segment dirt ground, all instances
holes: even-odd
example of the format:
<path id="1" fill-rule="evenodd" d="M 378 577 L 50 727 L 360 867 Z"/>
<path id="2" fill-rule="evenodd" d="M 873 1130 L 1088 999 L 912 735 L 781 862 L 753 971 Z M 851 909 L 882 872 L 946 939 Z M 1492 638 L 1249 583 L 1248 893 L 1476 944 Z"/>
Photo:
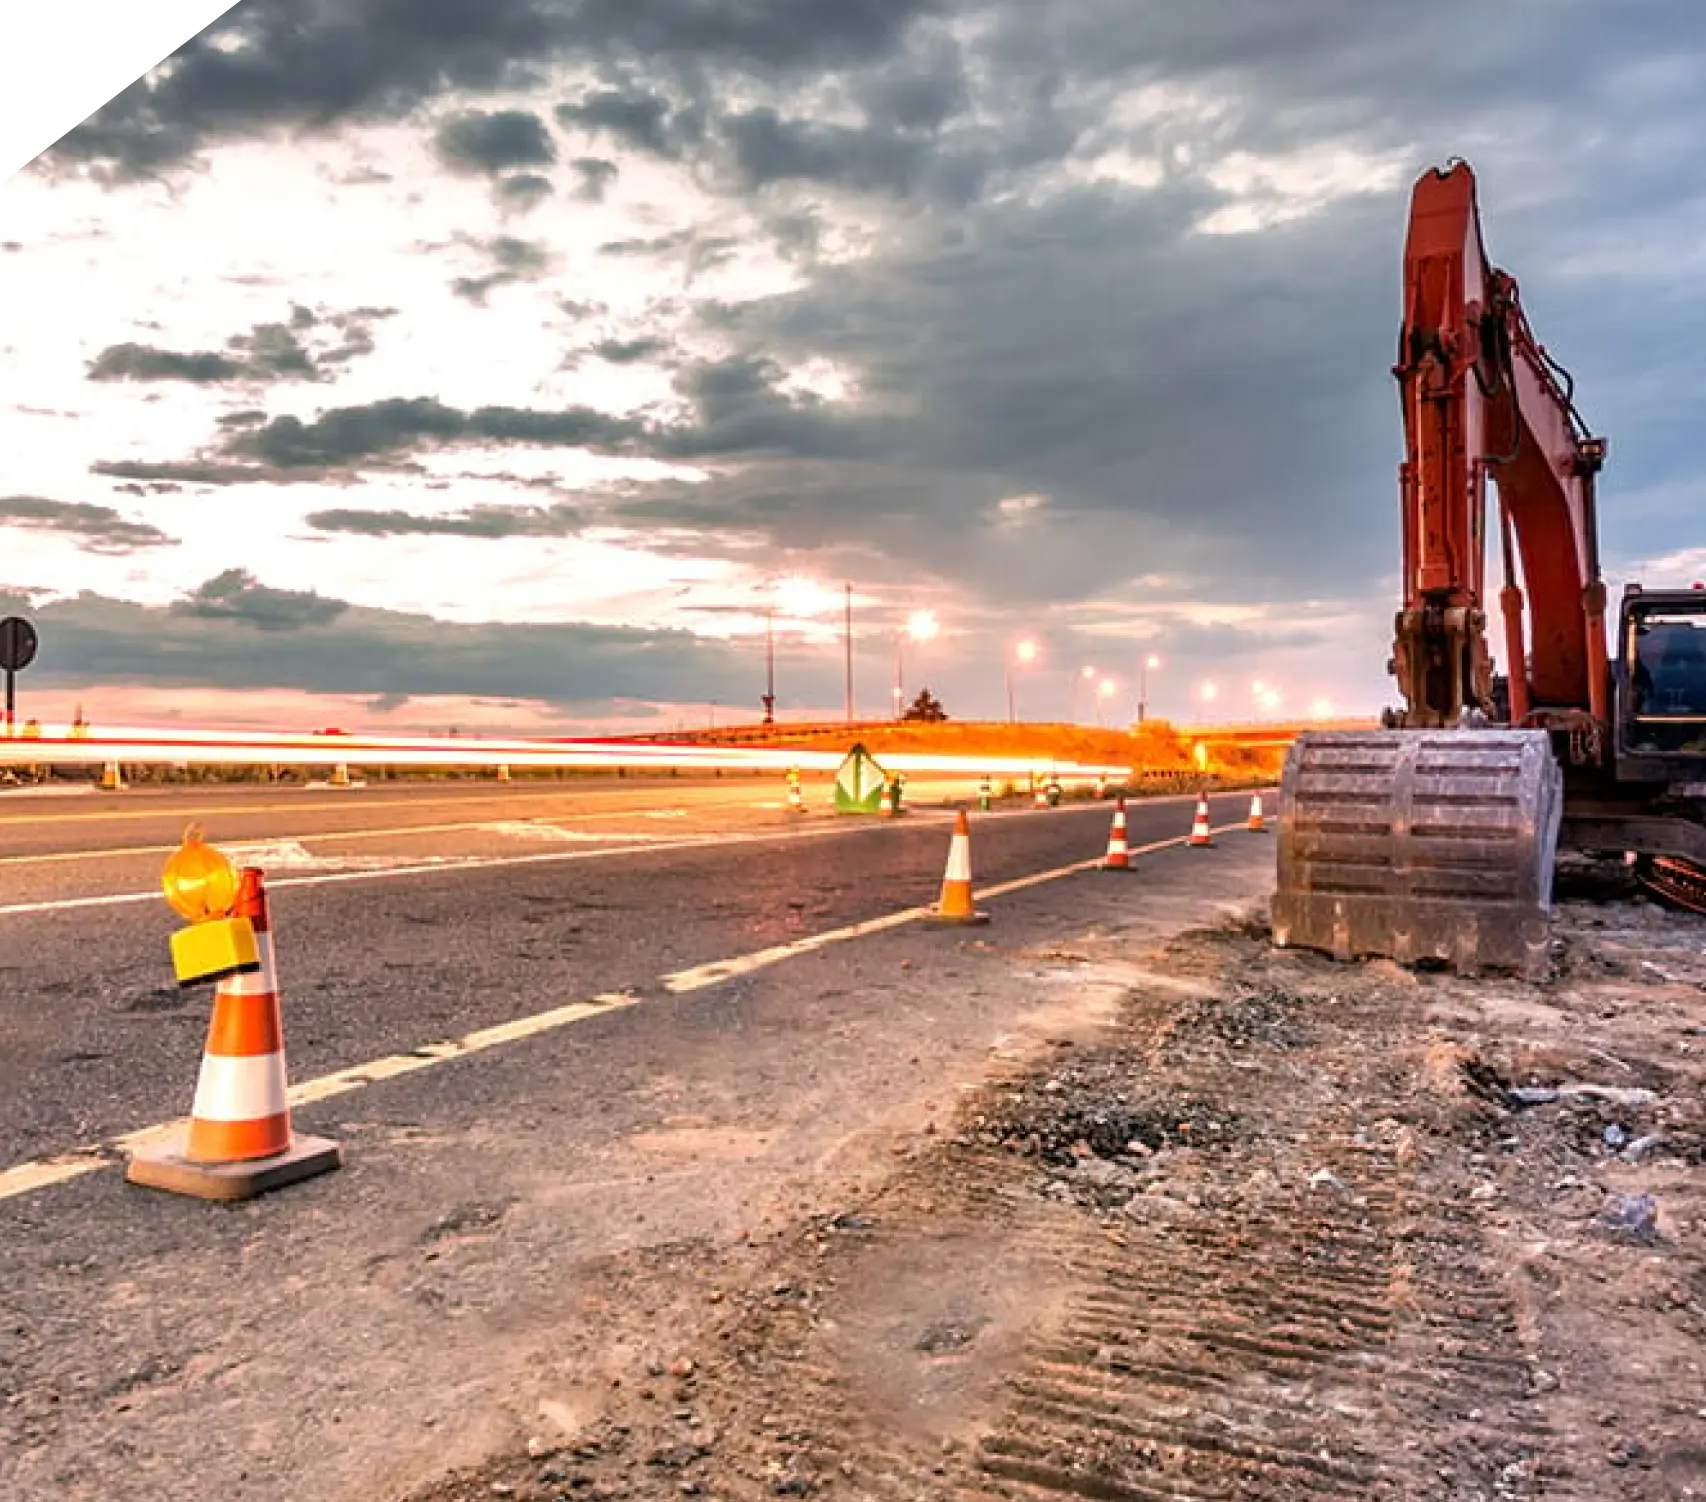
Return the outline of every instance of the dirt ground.
<path id="1" fill-rule="evenodd" d="M 1094 1035 L 1056 1039 L 964 1096 L 952 1127 L 896 1143 L 892 1174 L 865 1198 L 732 1245 L 693 1243 L 615 1260 L 581 1293 L 580 1401 L 543 1413 L 526 1451 L 418 1494 L 418 1502 L 706 1497 L 1233 1499 L 1706 1499 L 1706 924 L 1565 873 L 1551 981 L 1467 980 L 1270 949 L 1261 918 L 1186 936 L 1148 957 L 1116 1023 Z"/>

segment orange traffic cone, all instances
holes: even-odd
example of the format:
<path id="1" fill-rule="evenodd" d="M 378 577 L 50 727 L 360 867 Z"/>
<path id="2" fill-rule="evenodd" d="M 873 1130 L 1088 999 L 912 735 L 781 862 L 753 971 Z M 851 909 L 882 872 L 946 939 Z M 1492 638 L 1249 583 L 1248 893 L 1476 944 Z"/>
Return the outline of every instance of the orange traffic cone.
<path id="1" fill-rule="evenodd" d="M 509 764 L 498 764 L 496 771 L 496 780 L 503 783 L 508 783 L 513 781 Z"/>
<path id="2" fill-rule="evenodd" d="M 100 790 L 107 791 L 123 790 L 127 786 L 123 779 L 120 764 L 115 761 L 108 761 L 105 765 L 98 785 Z"/>
<path id="3" fill-rule="evenodd" d="M 329 786 L 344 788 L 354 786 L 346 763 L 337 763 L 329 779 Z"/>
<path id="4" fill-rule="evenodd" d="M 801 784 L 797 778 L 791 778 L 788 785 L 787 808 L 790 813 L 803 813 L 805 809 Z"/>
<path id="5" fill-rule="evenodd" d="M 1188 842 L 1189 846 L 1198 848 L 1211 847 L 1214 843 L 1210 828 L 1208 803 L 1206 795 L 1199 795 L 1192 829 Z"/>
<path id="6" fill-rule="evenodd" d="M 939 924 L 981 924 L 989 921 L 988 914 L 975 908 L 973 900 L 970 858 L 969 824 L 966 812 L 962 809 L 957 813 L 939 903 L 927 911 L 926 921 Z"/>
<path id="7" fill-rule="evenodd" d="M 341 1165 L 341 1148 L 329 1139 L 293 1135 L 288 1104 L 281 1014 L 269 912 L 260 869 L 244 868 L 234 915 L 251 920 L 262 962 L 259 971 L 230 977 L 219 983 L 187 1132 L 167 1147 L 138 1149 L 126 1173 L 131 1182 L 208 1199 L 240 1200 Z"/>
<path id="8" fill-rule="evenodd" d="M 1035 785 L 1033 807 L 1039 809 L 1047 808 L 1049 804 L 1046 784 L 1040 782 Z"/>
<path id="9" fill-rule="evenodd" d="M 1106 857 L 1101 870 L 1134 870 L 1131 864 L 1126 835 L 1126 817 L 1124 796 L 1117 796 L 1115 809 Z"/>
<path id="10" fill-rule="evenodd" d="M 1249 816 L 1248 827 L 1250 832 L 1261 833 L 1265 832 L 1265 827 L 1261 797 L 1259 792 L 1253 794 Z"/>

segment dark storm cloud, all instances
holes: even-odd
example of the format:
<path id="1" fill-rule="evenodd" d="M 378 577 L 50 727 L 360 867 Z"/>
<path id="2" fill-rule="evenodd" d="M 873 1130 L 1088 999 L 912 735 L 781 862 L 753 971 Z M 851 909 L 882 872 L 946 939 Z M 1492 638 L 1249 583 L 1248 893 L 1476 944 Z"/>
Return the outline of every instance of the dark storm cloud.
<path id="1" fill-rule="evenodd" d="M 518 173 L 501 178 L 494 186 L 494 195 L 500 207 L 522 213 L 530 212 L 554 192 L 554 186 L 549 178 L 533 173 Z"/>
<path id="2" fill-rule="evenodd" d="M 592 92 L 577 101 L 559 104 L 554 112 L 558 124 L 566 130 L 576 130 L 668 161 L 682 158 L 705 141 L 708 110 L 701 104 L 691 103 L 679 106 L 660 94 L 645 89 L 631 88 L 621 90 L 603 89 Z"/>
<path id="3" fill-rule="evenodd" d="M 578 178 L 576 196 L 583 201 L 592 202 L 602 201 L 609 186 L 617 179 L 619 172 L 617 164 L 606 159 L 591 157 L 576 157 L 570 164 Z"/>
<path id="4" fill-rule="evenodd" d="M 629 340 L 607 339 L 593 346 L 592 352 L 601 359 L 614 364 L 632 364 L 646 361 L 666 352 L 670 347 L 667 340 L 654 337 L 642 337 Z"/>
<path id="5" fill-rule="evenodd" d="M 348 609 L 347 603 L 310 592 L 274 589 L 263 585 L 246 570 L 230 569 L 206 581 L 186 597 L 169 607 L 174 615 L 246 625 L 263 632 L 295 632 L 307 627 L 330 625 Z"/>
<path id="6" fill-rule="evenodd" d="M 66 534 L 78 539 L 86 551 L 99 554 L 127 554 L 140 550 L 174 545 L 178 541 L 151 524 L 128 520 L 112 508 L 96 504 L 63 502 L 32 496 L 14 495 L 0 497 L 0 528 L 13 527 Z"/>
<path id="7" fill-rule="evenodd" d="M 147 607 L 87 593 L 31 608 L 28 597 L 0 589 L 0 605 L 15 597 L 53 647 L 52 669 L 42 663 L 40 687 L 139 684 L 159 688 L 278 689 L 369 697 L 449 695 L 586 707 L 602 700 L 739 700 L 753 697 L 752 659 L 747 645 L 702 640 L 684 631 L 577 625 L 462 624 L 414 614 L 366 608 L 307 592 L 270 588 L 245 572 L 233 570 L 208 581 L 169 607 Z"/>
<path id="8" fill-rule="evenodd" d="M 664 459 L 700 459 L 776 455 L 824 459 L 872 454 L 893 440 L 888 423 L 816 398 L 782 391 L 783 369 L 762 357 L 748 355 L 688 364 L 673 380 L 681 411 L 669 419 L 615 416 L 584 406 L 550 410 L 493 405 L 464 411 L 427 397 L 397 398 L 326 410 L 311 420 L 285 415 L 230 427 L 211 451 L 184 461 L 99 461 L 92 470 L 118 479 L 223 484 L 290 481 L 303 478 L 352 480 L 366 470 L 405 467 L 413 454 L 453 447 L 551 447 Z"/>
<path id="9" fill-rule="evenodd" d="M 475 244 L 493 260 L 495 269 L 479 277 L 458 277 L 450 284 L 454 294 L 477 305 L 484 305 L 487 293 L 495 287 L 537 279 L 549 265 L 550 257 L 543 244 L 508 235 L 500 235 Z"/>
<path id="10" fill-rule="evenodd" d="M 758 527 L 774 539 L 886 541 L 915 563 L 991 590 L 1089 590 L 1137 572 L 1187 571 L 1224 598 L 1291 587 L 1384 573 L 1386 541 L 1368 521 L 1390 522 L 1395 502 L 1370 504 L 1369 489 L 1390 472 L 1394 414 L 1386 371 L 1391 359 L 1390 199 L 1257 236 L 1193 238 L 1183 232 L 1215 199 L 1187 188 L 1139 202 L 1106 188 L 1059 194 L 1045 206 L 985 207 L 964 239 L 950 233 L 865 262 L 824 269 L 801 291 L 710 313 L 719 331 L 786 363 L 821 356 L 860 373 L 859 401 L 777 414 L 774 370 L 749 360 L 696 369 L 685 381 L 700 423 L 673 451 L 688 455 L 701 437 L 728 451 L 739 434 L 781 428 L 788 458 L 858 457 L 859 464 L 746 468 L 653 501 L 663 516 L 691 506 L 695 524 Z M 994 508 L 1004 496 L 1043 494 L 1049 504 L 1026 526 L 999 524 Z M 825 423 L 833 441 L 815 454 L 798 430 L 803 422 Z M 1307 431 L 1308 463 L 1293 460 Z"/>
<path id="11" fill-rule="evenodd" d="M 474 110 L 461 112 L 440 123 L 433 142 L 441 160 L 454 171 L 472 174 L 496 174 L 511 168 L 550 166 L 557 160 L 557 149 L 542 118 L 530 111 L 510 110 L 490 112 Z"/>
<path id="12" fill-rule="evenodd" d="M 597 253 L 609 257 L 666 261 L 679 260 L 682 267 L 683 283 L 688 289 L 701 274 L 734 261 L 741 243 L 737 237 L 705 233 L 697 228 L 689 227 L 659 236 L 640 238 L 633 237 L 601 243 Z"/>
<path id="13" fill-rule="evenodd" d="M 334 482 L 346 476 L 310 466 L 282 467 L 224 462 L 212 460 L 164 461 L 96 460 L 89 466 L 92 474 L 132 481 L 215 487 L 257 483 L 278 484 Z"/>
<path id="14" fill-rule="evenodd" d="M 280 469 L 349 466 L 396 457 L 423 445 L 519 443 L 587 448 L 607 453 L 627 450 L 644 431 L 641 423 L 580 407 L 550 412 L 493 406 L 463 412 L 429 398 L 409 398 L 329 410 L 308 423 L 291 415 L 274 418 L 260 428 L 232 436 L 225 445 L 226 454 Z"/>
<path id="15" fill-rule="evenodd" d="M 327 131 L 349 124 L 404 119 L 426 102 L 448 95 L 474 97 L 516 88 L 543 65 L 564 58 L 619 60 L 636 58 L 690 72 L 709 64 L 770 73 L 797 74 L 879 59 L 892 51 L 915 18 L 939 9 L 933 0 L 750 0 L 719 6 L 696 0 L 439 0 L 411 5 L 385 0 L 245 0 L 61 140 L 47 155 L 49 166 L 90 166 L 117 180 L 135 180 L 183 166 L 213 142 L 284 130 Z"/>
<path id="16" fill-rule="evenodd" d="M 107 346 L 87 365 L 86 379 L 99 382 L 148 382 L 175 381 L 206 385 L 298 379 L 312 381 L 328 379 L 337 367 L 374 350 L 373 323 L 396 313 L 394 308 L 361 308 L 339 312 L 311 309 L 297 303 L 286 322 L 265 322 L 229 339 L 225 352 L 201 351 L 181 352 L 130 342 Z"/>
<path id="17" fill-rule="evenodd" d="M 183 381 L 201 384 L 221 383 L 241 378 L 247 372 L 244 362 L 216 352 L 177 352 L 127 342 L 110 346 L 100 352 L 87 368 L 87 378 L 96 381 Z"/>
<path id="18" fill-rule="evenodd" d="M 806 181 L 902 195 L 914 186 L 924 169 L 930 149 L 928 139 L 863 129 L 787 119 L 767 107 L 726 117 L 723 124 L 743 186 L 750 190 L 776 182 Z"/>
<path id="19" fill-rule="evenodd" d="M 455 515 L 424 515 L 398 510 L 330 509 L 310 513 L 305 520 L 315 530 L 377 537 L 438 535 L 497 540 L 516 538 L 558 538 L 576 535 L 584 525 L 581 511 L 572 505 L 559 503 L 548 506 L 479 505 Z"/>

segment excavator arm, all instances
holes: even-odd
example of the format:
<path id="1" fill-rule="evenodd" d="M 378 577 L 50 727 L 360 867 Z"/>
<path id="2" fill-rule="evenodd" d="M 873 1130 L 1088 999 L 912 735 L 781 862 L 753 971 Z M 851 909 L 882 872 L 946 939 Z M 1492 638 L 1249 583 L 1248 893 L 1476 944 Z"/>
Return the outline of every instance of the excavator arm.
<path id="1" fill-rule="evenodd" d="M 1630 585 L 1620 613 L 1617 687 L 1607 664 L 1606 591 L 1600 574 L 1595 491 L 1607 444 L 1590 434 L 1573 402 L 1571 380 L 1533 335 L 1514 278 L 1487 261 L 1471 169 L 1458 161 L 1415 182 L 1404 250 L 1402 320 L 1396 366 L 1406 450 L 1399 472 L 1403 590 L 1390 666 L 1405 703 L 1375 733 L 1304 733 L 1289 753 L 1281 797 L 1274 941 L 1331 952 L 1543 974 L 1548 965 L 1554 861 L 1562 833 L 1577 850 L 1635 852 L 1637 878 L 1665 899 L 1706 911 L 1706 611 L 1695 591 L 1646 594 Z M 1485 560 L 1495 539 L 1504 574 L 1499 596 L 1509 703 L 1497 703 L 1487 634 Z M 1488 538 L 1489 480 L 1495 503 L 1494 539 Z"/>
<path id="2" fill-rule="evenodd" d="M 1423 175 L 1414 186 L 1404 253 L 1403 316 L 1396 366 L 1407 451 L 1399 475 L 1404 590 L 1391 665 L 1406 706 L 1397 723 L 1418 729 L 1455 725 L 1467 708 L 1495 717 L 1486 626 L 1487 480 L 1495 485 L 1503 582 L 1500 599 L 1512 725 L 1571 729 L 1582 757 L 1599 761 L 1605 754 L 1608 711 L 1604 585 L 1600 577 L 1594 483 L 1606 453 L 1605 440 L 1590 436 L 1573 403 L 1568 376 L 1551 360 L 1531 331 L 1514 278 L 1491 265 L 1484 249 L 1473 172 L 1461 162 Z M 1517 582 L 1517 557 L 1527 596 Z"/>

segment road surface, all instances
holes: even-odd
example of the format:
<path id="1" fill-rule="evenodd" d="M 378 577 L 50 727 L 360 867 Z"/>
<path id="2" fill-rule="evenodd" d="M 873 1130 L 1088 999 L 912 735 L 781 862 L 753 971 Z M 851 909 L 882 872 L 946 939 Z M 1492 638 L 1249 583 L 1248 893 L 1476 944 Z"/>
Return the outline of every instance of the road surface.
<path id="1" fill-rule="evenodd" d="M 8 1269 L 0 1325 L 0 1493 L 17 1498 L 364 1498 L 395 1496 L 555 1415 L 559 1429 L 588 1398 L 574 1352 L 606 1371 L 600 1307 L 632 1265 L 754 1236 L 847 1192 L 904 1138 L 943 1118 L 999 1052 L 1039 1046 L 1104 1014 L 1126 990 L 1121 964 L 1180 927 L 1213 921 L 1266 893 L 1272 844 L 1241 830 L 1247 794 L 1214 799 L 1217 849 L 1185 850 L 1190 801 L 1131 804 L 1132 845 L 1164 844 L 1128 875 L 1084 870 L 1106 849 L 1108 803 L 973 816 L 973 872 L 989 927 L 938 931 L 906 917 L 938 895 L 951 825 L 945 809 L 921 808 L 899 820 L 838 818 L 821 807 L 790 816 L 776 786 L 732 779 L 694 787 L 373 786 L 351 792 L 201 789 L 0 801 L 0 1258 Z M 240 1207 L 217 1207 L 125 1185 L 113 1143 L 187 1110 L 206 1024 L 207 996 L 172 984 L 158 871 L 189 816 L 221 847 L 268 870 L 292 1082 L 311 1093 L 295 1124 L 343 1142 L 343 1170 Z M 1062 948 L 1088 933 L 1118 952 L 1094 965 Z M 473 1053 L 431 1048 L 486 1029 Z"/>

